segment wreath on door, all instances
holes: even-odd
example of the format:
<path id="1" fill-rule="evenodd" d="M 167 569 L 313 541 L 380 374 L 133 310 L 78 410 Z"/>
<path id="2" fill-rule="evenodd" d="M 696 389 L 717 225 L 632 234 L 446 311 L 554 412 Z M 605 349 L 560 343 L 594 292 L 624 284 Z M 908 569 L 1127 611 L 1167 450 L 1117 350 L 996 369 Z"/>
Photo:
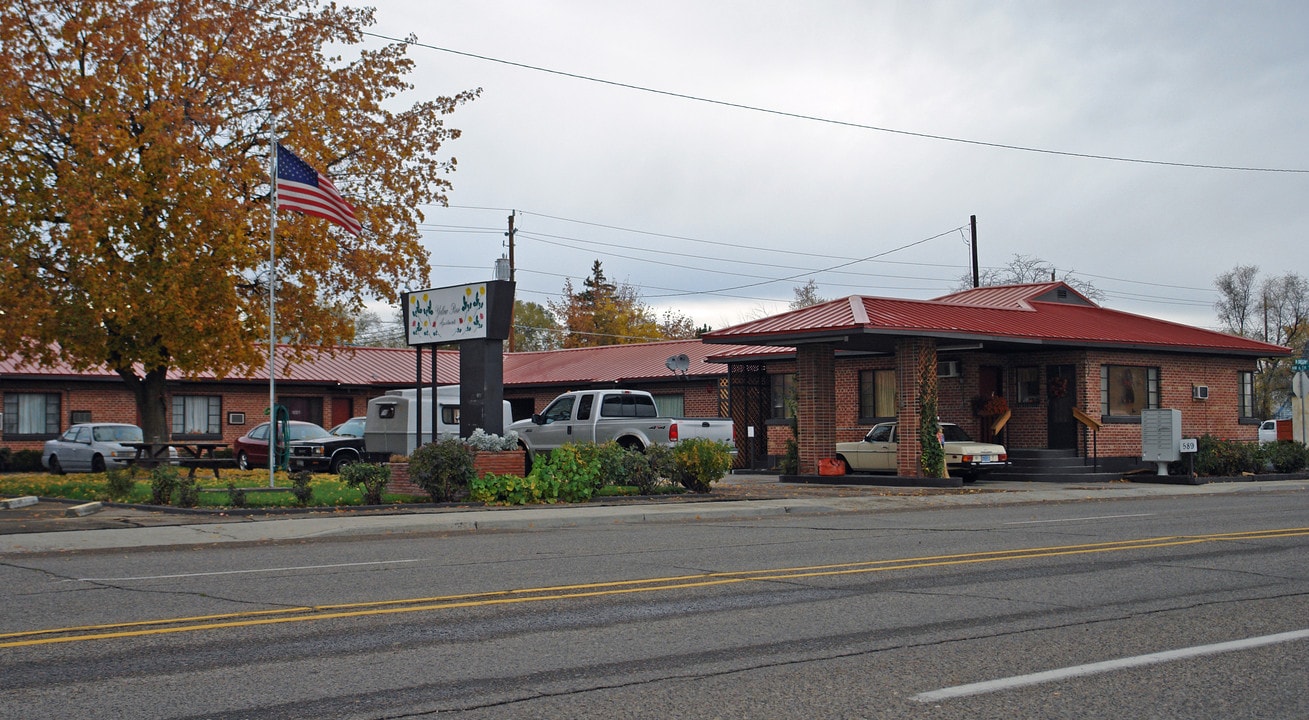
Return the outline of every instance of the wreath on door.
<path id="1" fill-rule="evenodd" d="M 1060 376 L 1050 378 L 1048 385 L 1048 393 L 1051 398 L 1062 398 L 1067 396 L 1069 388 L 1068 378 Z"/>

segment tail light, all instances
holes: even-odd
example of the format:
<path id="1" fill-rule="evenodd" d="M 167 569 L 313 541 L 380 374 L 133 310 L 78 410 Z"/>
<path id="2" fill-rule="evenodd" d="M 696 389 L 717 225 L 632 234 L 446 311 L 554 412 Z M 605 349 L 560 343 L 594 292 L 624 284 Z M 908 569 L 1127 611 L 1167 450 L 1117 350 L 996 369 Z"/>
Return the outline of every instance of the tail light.
<path id="1" fill-rule="evenodd" d="M 675 423 L 670 423 L 669 428 L 668 436 L 670 442 L 677 442 L 679 438 L 678 427 L 677 423 L 673 422 Z"/>

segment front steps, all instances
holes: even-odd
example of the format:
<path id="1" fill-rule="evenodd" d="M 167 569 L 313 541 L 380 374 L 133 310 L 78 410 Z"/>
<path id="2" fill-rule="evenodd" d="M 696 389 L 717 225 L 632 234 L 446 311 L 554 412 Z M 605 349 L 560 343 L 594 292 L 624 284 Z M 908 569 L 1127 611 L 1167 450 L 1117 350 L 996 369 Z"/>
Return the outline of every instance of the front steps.
<path id="1" fill-rule="evenodd" d="M 988 474 L 982 479 L 992 481 L 1067 482 L 1108 482 L 1122 479 L 1125 475 L 1121 472 L 1109 472 L 1105 470 L 1104 460 L 1100 461 L 1098 471 L 1093 465 L 1093 459 L 1080 457 L 1075 450 L 1025 449 L 1009 449 L 1008 456 L 1011 466 Z"/>

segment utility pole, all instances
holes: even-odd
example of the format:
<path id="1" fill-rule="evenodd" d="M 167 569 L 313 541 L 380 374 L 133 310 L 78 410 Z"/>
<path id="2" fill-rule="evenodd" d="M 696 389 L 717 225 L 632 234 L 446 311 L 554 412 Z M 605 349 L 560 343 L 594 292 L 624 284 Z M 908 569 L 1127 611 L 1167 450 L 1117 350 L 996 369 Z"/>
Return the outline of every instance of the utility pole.
<path id="1" fill-rule="evenodd" d="M 511 211 L 511 215 L 508 218 L 508 232 L 506 233 L 508 241 L 509 279 L 512 283 L 515 279 L 515 219 L 516 211 Z M 516 334 L 514 324 L 512 308 L 509 332 L 508 349 L 511 353 L 515 351 L 515 338 Z"/>
<path id="2" fill-rule="evenodd" d="M 971 241 L 972 265 L 973 287 L 978 288 L 980 284 L 978 257 L 977 236 L 977 219 L 976 215 L 970 215 Z"/>

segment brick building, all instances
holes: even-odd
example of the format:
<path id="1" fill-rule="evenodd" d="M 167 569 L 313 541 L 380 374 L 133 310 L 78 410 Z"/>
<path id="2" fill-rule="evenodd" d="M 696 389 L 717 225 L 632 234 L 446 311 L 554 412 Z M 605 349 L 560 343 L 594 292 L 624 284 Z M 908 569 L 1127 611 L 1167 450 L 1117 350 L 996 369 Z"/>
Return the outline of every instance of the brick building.
<path id="1" fill-rule="evenodd" d="M 1253 380 L 1259 358 L 1290 355 L 1286 348 L 1100 307 L 1061 282 L 974 289 L 926 301 L 853 296 L 711 332 L 704 339 L 506 354 L 503 365 L 504 393 L 517 419 L 529 416 L 563 391 L 617 387 L 650 391 L 666 416 L 730 416 L 735 420 L 739 467 L 773 468 L 791 434 L 789 415 L 797 416 L 803 474 L 815 472 L 818 459 L 832 456 L 835 442 L 858 440 L 873 423 L 898 419 L 902 428 L 900 474 L 918 475 L 918 443 L 913 441 L 923 405 L 923 368 L 927 368 L 940 420 L 957 423 L 975 437 L 1000 441 L 1010 448 L 1066 448 L 1125 466 L 1139 463 L 1141 409 L 1181 409 L 1185 434 L 1254 440 L 1260 418 L 1253 417 Z M 316 353 L 310 361 L 281 368 L 276 381 L 277 398 L 293 416 L 329 427 L 365 412 L 367 400 L 391 389 L 413 387 L 421 371 L 423 383 L 458 384 L 458 350 L 418 356 L 410 349 L 335 348 Z M 138 422 L 134 400 L 120 379 L 107 370 L 78 373 L 67 367 L 33 368 L 14 357 L 0 362 L 4 447 L 39 449 L 43 441 L 80 421 Z M 265 418 L 268 396 L 267 370 L 239 378 L 170 376 L 165 400 L 174 438 L 232 441 Z M 667 360 L 686 355 L 687 370 L 670 371 Z M 996 405 L 1008 411 L 1007 421 L 994 432 Z"/>
<path id="2" fill-rule="evenodd" d="M 776 457 L 791 434 L 788 416 L 795 416 L 802 474 L 816 473 L 818 460 L 833 455 L 835 442 L 859 440 L 873 423 L 893 420 L 900 422 L 899 473 L 908 476 L 920 475 L 917 431 L 925 400 L 935 402 L 938 419 L 959 424 L 975 438 L 1000 441 L 1011 449 L 1072 449 L 1084 457 L 1094 452 L 1105 467 L 1139 466 L 1141 410 L 1155 408 L 1180 409 L 1185 435 L 1255 440 L 1259 418 L 1253 416 L 1253 380 L 1260 358 L 1289 356 L 1288 348 L 1100 307 L 1062 282 L 977 288 L 926 301 L 853 296 L 707 333 L 705 343 L 725 345 L 708 359 L 727 363 L 738 443 L 747 435 L 764 438 L 756 451 Z"/>

